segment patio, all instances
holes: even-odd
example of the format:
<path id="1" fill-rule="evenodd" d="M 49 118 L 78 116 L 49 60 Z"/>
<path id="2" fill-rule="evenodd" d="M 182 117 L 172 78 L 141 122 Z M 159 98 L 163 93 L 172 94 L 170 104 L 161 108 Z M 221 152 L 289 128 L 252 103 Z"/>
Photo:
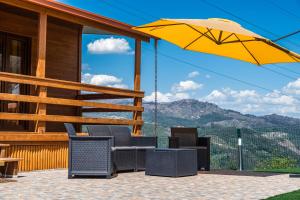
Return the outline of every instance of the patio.
<path id="1" fill-rule="evenodd" d="M 10 182 L 0 183 L 1 199 L 93 199 L 97 198 L 102 199 L 227 199 L 260 199 L 275 195 L 292 191 L 300 188 L 300 179 L 294 178 L 289 178 L 288 174 L 283 175 L 259 176 L 245 176 L 212 174 L 199 174 L 195 176 L 179 178 L 170 178 L 149 176 L 145 176 L 144 172 L 128 173 L 120 173 L 116 178 L 110 179 L 88 178 L 80 179 L 67 179 L 67 170 L 48 170 L 44 171 L 37 171 L 21 173 L 19 178 L 13 179 L 9 179 Z"/>

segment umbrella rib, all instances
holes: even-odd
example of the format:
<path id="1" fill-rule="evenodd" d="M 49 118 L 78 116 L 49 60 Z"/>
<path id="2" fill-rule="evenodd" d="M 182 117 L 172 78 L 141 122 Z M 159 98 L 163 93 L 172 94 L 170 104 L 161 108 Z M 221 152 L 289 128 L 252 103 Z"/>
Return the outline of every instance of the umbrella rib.
<path id="1" fill-rule="evenodd" d="M 207 28 L 206 28 L 215 41 L 217 44 L 218 42 L 214 35 L 212 34 L 211 29 Z"/>
<path id="2" fill-rule="evenodd" d="M 218 42 L 206 34 L 207 32 L 203 34 L 203 33 L 190 25 L 185 23 L 175 23 L 173 24 L 168 24 L 158 25 L 142 26 L 138 26 L 134 28 L 138 29 L 149 28 L 155 28 L 152 30 L 157 30 L 155 29 L 161 27 L 164 28 L 162 27 L 172 26 L 181 25 L 185 25 L 197 32 L 211 40 L 215 42 Z M 152 31 L 151 29 L 150 31 Z"/>
<path id="3" fill-rule="evenodd" d="M 271 46 L 280 50 L 284 52 L 294 60 L 297 62 L 299 62 L 300 59 L 300 57 L 296 54 L 280 46 L 279 46 L 271 41 L 270 41 L 263 39 L 259 39 L 259 41 L 261 41 Z M 298 58 L 299 60 L 297 60 Z"/>
<path id="4" fill-rule="evenodd" d="M 228 44 L 233 43 L 244 42 L 248 42 L 259 41 L 255 39 L 253 40 L 237 40 L 220 43 L 223 44 Z"/>
<path id="5" fill-rule="evenodd" d="M 221 40 L 223 32 L 224 31 L 220 31 L 219 35 L 218 42 L 219 43 L 221 44 Z"/>
<path id="6" fill-rule="evenodd" d="M 194 43 L 202 37 L 206 35 L 203 35 L 207 33 L 206 31 L 205 33 L 199 36 L 191 42 L 184 47 L 183 49 L 185 49 Z"/>
<path id="7" fill-rule="evenodd" d="M 134 27 L 138 29 L 149 28 L 155 28 L 159 27 L 172 26 L 179 25 L 183 25 L 186 23 L 175 23 L 173 24 L 168 24 L 158 25 L 144 26 L 140 26 Z"/>
<path id="8" fill-rule="evenodd" d="M 224 38 L 221 42 L 222 43 L 233 35 L 235 34 L 233 33 L 231 33 L 231 34 Z"/>
<path id="9" fill-rule="evenodd" d="M 240 41 L 240 42 L 247 51 L 255 61 L 259 66 L 260 64 L 253 54 L 251 52 L 239 38 L 234 32 L 235 37 Z"/>
<path id="10" fill-rule="evenodd" d="M 215 40 L 206 34 L 205 34 L 193 27 L 188 24 L 184 24 L 189 27 L 195 31 L 201 34 L 202 35 L 203 35 L 209 39 L 215 42 Z"/>

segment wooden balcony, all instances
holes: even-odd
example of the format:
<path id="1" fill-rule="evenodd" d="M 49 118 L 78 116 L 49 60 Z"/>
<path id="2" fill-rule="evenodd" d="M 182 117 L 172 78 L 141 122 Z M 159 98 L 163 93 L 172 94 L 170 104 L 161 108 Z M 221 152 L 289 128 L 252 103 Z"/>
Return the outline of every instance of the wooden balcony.
<path id="1" fill-rule="evenodd" d="M 69 99 L 49 97 L 45 97 L 30 95 L 20 95 L 16 94 L 0 93 L 0 100 L 11 102 L 24 102 L 35 105 L 37 108 L 39 104 L 51 105 L 68 106 L 77 107 L 86 112 L 133 112 L 133 119 L 97 118 L 77 116 L 70 116 L 52 115 L 37 113 L 14 113 L 0 112 L 0 120 L 12 120 L 31 121 L 36 124 L 39 122 L 57 122 L 62 123 L 67 122 L 79 124 L 103 124 L 126 125 L 133 126 L 133 132 L 137 126 L 142 127 L 143 121 L 134 118 L 143 112 L 142 104 L 130 105 L 123 105 L 97 102 L 98 99 L 130 98 L 136 101 L 141 101 L 145 92 L 131 90 L 92 85 L 75 82 L 31 76 L 10 73 L 0 72 L 0 79 L 2 82 L 17 83 L 34 87 L 54 88 L 67 90 L 92 92 L 92 94 L 83 94 L 78 96 L 78 99 Z M 8 143 L 12 145 L 8 150 L 8 154 L 13 157 L 21 157 L 27 159 L 20 162 L 20 170 L 24 171 L 41 169 L 62 168 L 67 167 L 67 157 L 68 151 L 67 144 L 68 138 L 65 132 L 48 132 L 40 133 L 36 131 L 32 132 L 1 131 L 0 138 L 1 143 Z"/>
<path id="2" fill-rule="evenodd" d="M 37 77 L 10 73 L 0 72 L 0 79 L 4 82 L 16 83 L 29 85 L 39 87 L 63 89 L 81 91 L 93 92 L 93 94 L 83 94 L 78 97 L 78 99 L 69 99 L 48 97 L 44 97 L 29 95 L 20 95 L 16 94 L 0 93 L 0 100 L 16 102 L 24 102 L 38 105 L 41 104 L 48 104 L 64 106 L 72 106 L 81 108 L 86 112 L 132 112 L 134 115 L 140 112 L 143 112 L 143 107 L 140 105 L 122 105 L 107 103 L 102 103 L 94 101 L 90 99 L 109 98 L 125 98 L 142 99 L 144 96 L 144 92 L 124 89 L 92 85 L 75 82 L 46 78 L 41 78 Z M 0 112 L 0 120 L 12 120 L 53 122 L 66 122 L 84 124 L 104 124 L 127 125 L 143 125 L 143 120 L 127 119 L 96 118 L 77 116 L 67 116 L 53 115 L 34 113 L 12 113 Z M 8 139 L 6 132 L 0 132 L 0 140 Z M 51 137 L 53 135 L 57 141 L 57 136 L 52 133 L 47 138 Z M 66 138 L 64 135 L 62 138 Z M 48 134 L 47 132 L 43 134 Z"/>
<path id="3" fill-rule="evenodd" d="M 141 73 L 141 41 L 150 41 L 150 36 L 141 33 L 132 29 L 132 26 L 88 12 L 52 1 L 28 0 L 0 0 L 0 12 L 3 20 L 0 20 L 0 52 L 3 61 L 0 70 L 0 81 L 1 85 L 0 96 L 0 142 L 11 144 L 7 151 L 7 157 L 24 158 L 20 163 L 20 170 L 25 171 L 67 167 L 68 149 L 68 138 L 63 126 L 64 122 L 74 123 L 80 132 L 80 125 L 89 124 L 108 124 L 132 126 L 132 133 L 140 136 L 143 123 L 142 116 L 143 109 L 142 100 L 144 93 L 140 91 Z M 82 45 L 82 36 L 86 29 L 91 30 L 96 34 L 101 33 L 131 37 L 135 40 L 134 55 L 134 79 L 133 90 L 91 85 L 81 83 Z M 14 68 L 8 68 L 9 58 L 7 47 L 11 40 L 23 41 L 20 56 L 20 62 L 14 62 Z M 101 118 L 82 116 L 82 112 L 127 112 L 132 113 L 132 119 L 112 118 Z M 98 101 L 105 99 L 133 99 L 132 105 L 122 105 Z M 26 87 L 15 92 L 10 87 L 12 82 Z M 7 73 L 13 71 L 20 74 Z M 21 124 L 20 128 L 13 126 Z M 20 65 L 17 70 L 16 64 Z"/>

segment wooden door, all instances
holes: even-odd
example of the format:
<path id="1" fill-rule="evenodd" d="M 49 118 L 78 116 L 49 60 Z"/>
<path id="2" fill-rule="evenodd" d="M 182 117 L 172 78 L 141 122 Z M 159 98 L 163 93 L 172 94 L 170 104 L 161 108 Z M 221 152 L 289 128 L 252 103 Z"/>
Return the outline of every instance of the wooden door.
<path id="1" fill-rule="evenodd" d="M 19 74 L 29 74 L 29 63 L 30 53 L 29 39 L 22 37 L 10 34 L 4 33 L 0 33 L 0 60 L 1 62 L 0 71 Z M 7 101 L 1 101 L 0 106 L 0 112 L 19 113 L 28 113 L 28 104 L 24 103 Z M 21 84 L 15 83 L 5 83 L 1 82 L 0 93 L 21 94 L 29 94 L 29 87 Z M 0 130 L 11 131 L 25 130 L 28 128 L 27 125 L 28 123 L 23 121 L 13 120 L 8 121 L 2 120 L 0 123 Z"/>

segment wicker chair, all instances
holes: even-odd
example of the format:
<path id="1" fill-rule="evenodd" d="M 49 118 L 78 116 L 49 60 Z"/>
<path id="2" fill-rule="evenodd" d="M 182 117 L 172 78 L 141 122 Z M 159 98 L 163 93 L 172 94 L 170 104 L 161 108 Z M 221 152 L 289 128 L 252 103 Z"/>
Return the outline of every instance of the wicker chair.
<path id="1" fill-rule="evenodd" d="M 104 176 L 108 178 L 111 178 L 113 174 L 112 156 L 112 152 L 113 136 L 77 136 L 74 128 L 72 124 L 65 123 L 65 127 L 67 130 L 69 137 L 69 155 L 68 178 L 72 178 L 74 176 Z"/>
<path id="2" fill-rule="evenodd" d="M 172 148 L 197 149 L 198 170 L 204 170 L 209 171 L 210 169 L 210 138 L 208 137 L 198 137 L 198 133 L 197 128 L 172 127 L 171 130 L 171 137 L 169 137 L 169 147 Z"/>
<path id="3" fill-rule="evenodd" d="M 114 137 L 113 152 L 113 162 L 115 167 L 117 171 L 133 170 L 136 171 L 145 169 L 145 153 L 147 149 L 153 149 L 157 147 L 157 137 L 135 137 L 131 136 L 130 128 L 122 126 L 96 125 L 87 125 L 88 132 L 90 136 L 99 136 L 108 135 Z"/>

